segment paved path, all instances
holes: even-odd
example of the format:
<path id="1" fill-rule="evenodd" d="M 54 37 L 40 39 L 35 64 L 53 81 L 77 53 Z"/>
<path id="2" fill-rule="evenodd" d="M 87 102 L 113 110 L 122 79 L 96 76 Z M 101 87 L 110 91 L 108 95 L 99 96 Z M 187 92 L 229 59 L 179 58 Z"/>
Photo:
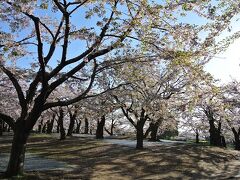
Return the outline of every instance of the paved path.
<path id="1" fill-rule="evenodd" d="M 165 140 L 161 140 L 156 142 L 152 142 L 150 141 L 144 140 L 143 145 L 145 147 L 160 146 L 165 145 L 169 146 L 179 144 L 184 144 L 187 142 L 179 141 L 175 141 Z M 108 143 L 122 145 L 130 147 L 135 147 L 136 145 L 136 140 L 130 140 L 120 139 L 122 140 L 116 139 L 104 139 L 103 141 L 107 142 Z"/>
<path id="2" fill-rule="evenodd" d="M 58 161 L 52 159 L 48 159 L 34 154 L 31 154 L 27 153 L 26 156 L 24 168 L 27 171 L 35 171 L 54 170 L 66 170 L 64 171 L 72 170 L 72 169 L 68 164 L 64 162 Z M 5 153 L 0 153 L 0 172 L 5 172 L 9 158 L 9 154 Z"/>
<path id="3" fill-rule="evenodd" d="M 108 143 L 120 145 L 131 147 L 135 147 L 136 145 L 136 140 L 124 139 L 117 139 L 111 136 L 104 136 L 104 137 L 103 141 Z M 144 141 L 143 143 L 144 147 L 148 147 L 162 145 L 167 145 L 169 146 L 179 144 L 184 144 L 187 142 L 183 141 L 179 141 L 165 140 L 161 139 L 160 141 L 154 142 L 149 141 L 145 140 Z M 73 136 L 83 138 L 91 138 L 95 139 L 95 135 L 83 134 L 73 134 Z"/>

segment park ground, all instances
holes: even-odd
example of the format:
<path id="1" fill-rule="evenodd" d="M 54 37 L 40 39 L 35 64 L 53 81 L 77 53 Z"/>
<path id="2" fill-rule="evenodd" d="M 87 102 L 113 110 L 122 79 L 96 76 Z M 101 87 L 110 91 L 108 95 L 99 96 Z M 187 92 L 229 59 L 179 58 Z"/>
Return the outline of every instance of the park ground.
<path id="1" fill-rule="evenodd" d="M 92 137 L 83 136 L 75 137 L 69 137 L 63 141 L 58 140 L 54 135 L 43 135 L 35 134 L 30 137 L 27 147 L 26 165 L 28 163 L 24 176 L 13 179 L 40 179 L 44 180 L 51 179 L 86 179 L 104 180 L 113 179 L 118 180 L 122 179 L 126 180 L 139 179 L 182 179 L 186 180 L 191 179 L 240 179 L 240 152 L 232 150 L 186 143 L 156 143 L 156 145 L 147 146 L 142 150 L 137 150 L 131 146 L 115 144 L 105 140 L 96 140 Z M 7 162 L 11 144 L 11 136 L 4 136 L 0 138 L 0 172 L 2 171 Z M 45 162 L 41 166 L 41 161 Z"/>

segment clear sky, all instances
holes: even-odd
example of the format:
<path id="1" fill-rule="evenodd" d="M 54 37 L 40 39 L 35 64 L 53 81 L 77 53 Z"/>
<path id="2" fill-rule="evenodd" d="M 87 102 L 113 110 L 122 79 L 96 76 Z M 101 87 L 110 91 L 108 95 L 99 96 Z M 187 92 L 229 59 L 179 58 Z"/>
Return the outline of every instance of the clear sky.
<path id="1" fill-rule="evenodd" d="M 211 73 L 214 77 L 215 78 L 221 80 L 221 83 L 226 83 L 230 81 L 232 80 L 230 79 L 235 79 L 239 81 L 240 81 L 240 39 L 237 39 L 234 43 L 229 46 L 229 47 L 226 51 L 216 55 L 206 66 L 205 70 Z"/>
<path id="2" fill-rule="evenodd" d="M 226 83 L 230 81 L 232 80 L 230 79 L 236 79 L 240 81 L 240 65 L 239 67 L 240 61 L 240 39 L 235 41 L 227 50 L 227 51 L 216 55 L 216 57 L 211 60 L 206 66 L 205 70 L 211 73 L 216 79 L 220 79 L 222 83 Z M 80 17 L 84 16 L 84 11 L 79 11 L 76 15 L 72 17 L 73 21 L 78 23 L 76 24 L 88 27 L 91 26 L 96 23 L 96 19 L 91 19 L 91 21 L 85 19 Z M 201 24 L 202 20 L 191 14 L 191 15 L 181 19 L 184 22 L 197 24 Z M 77 42 L 78 44 L 72 42 L 71 45 L 68 55 L 72 57 L 76 55 L 76 53 L 79 53 L 79 42 Z M 25 61 L 27 60 L 25 58 L 24 61 L 19 61 L 19 64 L 24 67 L 28 66 L 29 61 Z M 233 29 L 238 30 L 240 29 L 240 24 L 239 22 L 233 25 Z M 58 53 L 58 56 L 55 54 L 53 58 L 58 59 L 60 58 L 57 58 L 60 54 Z M 7 28 L 3 25 L 1 28 L 1 21 L 0 24 L 0 29 L 3 28 Z M 36 13 L 42 14 L 44 12 L 39 12 Z"/>

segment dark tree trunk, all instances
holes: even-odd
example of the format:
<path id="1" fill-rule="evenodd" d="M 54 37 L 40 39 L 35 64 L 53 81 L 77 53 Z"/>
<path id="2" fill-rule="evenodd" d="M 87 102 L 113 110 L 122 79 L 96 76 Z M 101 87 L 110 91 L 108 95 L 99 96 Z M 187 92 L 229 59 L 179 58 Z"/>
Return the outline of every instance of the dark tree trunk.
<path id="1" fill-rule="evenodd" d="M 87 118 L 85 118 L 85 123 L 84 134 L 88 134 L 89 132 L 89 123 Z"/>
<path id="2" fill-rule="evenodd" d="M 77 126 L 75 132 L 75 133 L 80 134 L 81 121 L 79 121 L 78 123 L 77 121 Z"/>
<path id="3" fill-rule="evenodd" d="M 221 125 L 220 121 L 218 124 L 218 128 L 215 127 L 214 122 L 215 121 L 212 121 L 208 124 L 210 124 L 210 131 L 209 129 L 210 135 L 210 145 L 214 146 L 223 147 L 224 147 L 224 143 L 225 143 L 223 140 L 221 133 Z"/>
<path id="4" fill-rule="evenodd" d="M 68 129 L 67 136 L 72 136 L 74 128 L 75 120 L 70 120 L 69 128 Z"/>
<path id="5" fill-rule="evenodd" d="M 41 133 L 42 131 L 42 125 L 40 123 L 38 126 L 38 133 Z"/>
<path id="6" fill-rule="evenodd" d="M 137 141 L 136 148 L 138 149 L 142 149 L 143 147 L 143 142 L 144 136 L 143 131 L 143 127 L 139 121 L 137 123 L 137 130 L 136 128 L 137 132 L 136 137 Z"/>
<path id="7" fill-rule="evenodd" d="M 47 126 L 47 133 L 50 134 L 52 133 L 53 129 L 53 128 L 55 117 L 57 115 L 53 114 L 51 121 L 48 121 Z"/>
<path id="8" fill-rule="evenodd" d="M 60 133 L 60 125 L 58 120 L 57 128 L 56 132 L 59 133 Z"/>
<path id="9" fill-rule="evenodd" d="M 47 122 L 43 125 L 42 132 L 42 133 L 46 133 L 47 126 Z"/>
<path id="10" fill-rule="evenodd" d="M 70 122 L 67 134 L 67 136 L 72 136 L 72 135 L 74 128 L 76 118 L 77 114 L 77 110 L 75 110 L 73 115 L 70 111 L 69 113 L 70 117 Z"/>
<path id="11" fill-rule="evenodd" d="M 11 152 L 9 161 L 6 173 L 5 173 L 7 177 L 9 177 L 23 174 L 24 162 L 25 156 L 26 144 L 29 134 L 29 132 L 26 132 L 24 129 L 24 121 L 22 122 L 18 122 L 20 123 L 16 124 L 16 128 L 14 132 L 14 136 L 13 138 Z"/>
<path id="12" fill-rule="evenodd" d="M 97 126 L 96 135 L 96 139 L 103 139 L 104 137 L 103 136 L 105 121 L 105 116 L 104 115 L 102 116 L 100 122 L 98 119 Z"/>
<path id="13" fill-rule="evenodd" d="M 144 135 L 144 138 L 147 138 L 149 134 L 152 130 L 153 124 L 153 123 L 152 121 L 149 125 L 149 126 Z"/>
<path id="14" fill-rule="evenodd" d="M 136 130 L 137 130 L 136 137 L 137 140 L 136 149 L 142 149 L 143 147 L 143 141 L 144 137 L 143 128 L 145 123 L 147 119 L 147 116 L 145 115 L 145 111 L 142 107 L 140 119 L 141 120 L 137 121 Z"/>
<path id="15" fill-rule="evenodd" d="M 234 140 L 235 150 L 240 150 L 240 127 L 238 128 L 238 132 L 233 126 L 232 131 L 234 135 Z"/>
<path id="16" fill-rule="evenodd" d="M 221 122 L 218 123 L 218 127 L 216 129 L 215 125 L 215 121 L 211 107 L 207 107 L 205 110 L 205 113 L 208 118 L 209 123 L 210 127 L 209 131 L 210 135 L 210 145 L 215 146 L 221 147 L 225 147 L 226 143 L 225 144 L 225 139 L 223 139 L 223 136 L 221 134 Z"/>
<path id="17" fill-rule="evenodd" d="M 8 127 L 7 123 L 3 122 L 3 132 L 7 132 Z"/>
<path id="18" fill-rule="evenodd" d="M 226 148 L 226 143 L 225 138 L 222 134 L 221 139 L 221 146 Z"/>
<path id="19" fill-rule="evenodd" d="M 58 121 L 59 125 L 60 133 L 60 140 L 62 140 L 66 139 L 66 135 L 63 122 L 64 114 L 63 109 L 60 108 L 59 113 L 60 113 Z"/>
<path id="20" fill-rule="evenodd" d="M 43 118 L 42 118 L 38 126 L 38 133 L 42 133 L 42 129 L 43 127 L 42 126 L 43 122 Z"/>
<path id="21" fill-rule="evenodd" d="M 0 136 L 4 135 L 3 134 L 3 120 L 0 119 Z"/>
<path id="22" fill-rule="evenodd" d="M 159 122 L 154 122 L 156 123 L 153 123 L 152 127 L 149 141 L 157 141 L 158 140 L 157 135 L 158 130 L 159 126 Z"/>
<path id="23" fill-rule="evenodd" d="M 199 133 L 197 129 L 196 132 L 196 143 L 199 143 Z"/>

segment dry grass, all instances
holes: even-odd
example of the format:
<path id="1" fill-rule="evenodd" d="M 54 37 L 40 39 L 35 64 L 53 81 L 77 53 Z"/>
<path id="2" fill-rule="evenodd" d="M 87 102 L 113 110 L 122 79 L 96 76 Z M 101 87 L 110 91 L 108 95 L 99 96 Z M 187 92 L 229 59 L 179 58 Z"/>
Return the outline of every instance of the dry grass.
<path id="1" fill-rule="evenodd" d="M 109 144 L 102 141 L 88 138 L 82 138 L 72 137 L 65 140 L 61 141 L 49 136 L 42 136 L 36 135 L 30 138 L 27 151 L 33 153 L 35 153 L 46 158 L 50 158 L 65 162 L 75 168 L 71 171 L 50 171 L 26 172 L 24 179 L 94 179 L 98 180 L 105 179 L 184 179 L 226 179 L 235 177 L 240 174 L 240 163 L 238 159 L 240 153 L 236 151 L 204 146 L 196 146 L 191 144 L 187 144 L 166 146 L 159 146 L 148 148 L 141 150 L 136 150 L 133 148 Z M 10 139 L 6 140 L 2 139 L 0 143 L 0 152 L 9 152 L 10 146 Z"/>

